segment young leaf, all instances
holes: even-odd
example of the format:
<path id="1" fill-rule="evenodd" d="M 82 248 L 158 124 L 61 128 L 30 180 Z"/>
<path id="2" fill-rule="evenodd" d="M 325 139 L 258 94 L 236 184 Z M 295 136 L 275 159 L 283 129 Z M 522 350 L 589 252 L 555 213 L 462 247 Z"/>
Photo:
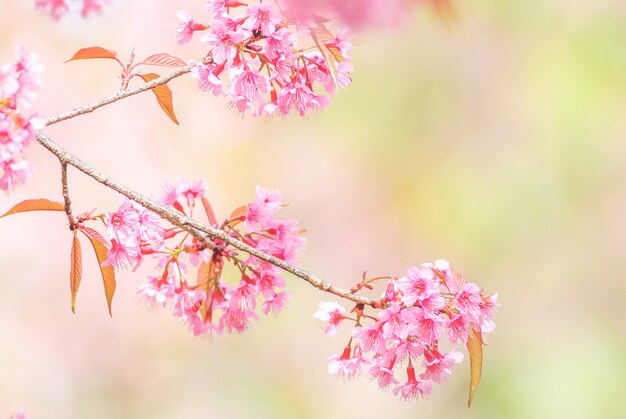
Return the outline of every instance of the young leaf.
<path id="1" fill-rule="evenodd" d="M 64 211 L 64 203 L 56 202 L 45 199 L 35 199 L 33 200 L 26 200 L 21 202 L 17 204 L 8 211 L 2 215 L 0 217 L 1 218 L 14 214 L 19 213 L 34 211 Z"/>
<path id="2" fill-rule="evenodd" d="M 204 262 L 199 265 L 197 283 L 200 286 L 206 291 L 207 295 L 210 293 L 212 287 L 216 285 L 221 275 L 223 264 L 222 260 L 217 258 L 214 253 L 209 263 Z M 206 300 L 204 300 L 199 309 L 202 318 L 206 320 L 207 314 L 209 307 Z"/>
<path id="3" fill-rule="evenodd" d="M 80 242 L 77 236 L 76 230 L 74 230 L 73 238 L 73 242 L 71 252 L 71 265 L 70 278 L 71 300 L 71 309 L 74 314 L 75 312 L 75 306 L 76 296 L 80 285 L 82 273 L 82 258 Z"/>
<path id="4" fill-rule="evenodd" d="M 104 285 L 104 289 L 108 307 L 109 313 L 112 317 L 112 302 L 116 287 L 115 272 L 112 266 L 103 267 L 102 264 L 107 258 L 108 250 L 105 239 L 96 231 L 87 227 L 81 226 L 80 229 L 90 241 L 93 247 L 97 259 L 99 263 L 99 267 L 101 272 Z"/>
<path id="5" fill-rule="evenodd" d="M 248 214 L 248 210 L 247 206 L 240 206 L 233 211 L 229 217 L 228 220 L 236 220 L 229 223 L 230 226 L 233 227 L 237 225 L 243 221 L 247 215 Z"/>
<path id="6" fill-rule="evenodd" d="M 468 407 L 470 407 L 473 399 L 474 393 L 481 379 L 483 357 L 482 340 L 482 333 L 479 326 L 477 327 L 471 327 L 469 335 L 467 345 L 470 357 L 470 367 L 471 371 L 470 388 L 468 403 Z"/>
<path id="7" fill-rule="evenodd" d="M 319 23 L 315 28 L 311 29 L 311 35 L 315 43 L 322 55 L 325 61 L 332 79 L 335 85 L 335 88 L 338 88 L 337 77 L 337 71 L 335 63 L 344 61 L 343 55 L 341 53 L 336 47 L 329 47 L 326 42 L 334 40 L 334 36 L 332 34 L 323 24 Z"/>
<path id="8" fill-rule="evenodd" d="M 145 64 L 158 66 L 171 67 L 178 67 L 186 65 L 186 63 L 180 59 L 174 56 L 164 53 L 159 54 L 155 54 L 148 57 L 141 62 L 141 64 Z"/>
<path id="9" fill-rule="evenodd" d="M 210 224 L 214 227 L 218 225 L 218 223 L 212 207 L 206 197 L 202 197 L 201 200 L 206 213 Z"/>
<path id="10" fill-rule="evenodd" d="M 83 48 L 77 51 L 66 63 L 71 61 L 89 59 L 113 59 L 117 60 L 117 56 L 115 51 L 110 50 L 100 47 L 86 47 L 88 48 Z"/>
<path id="11" fill-rule="evenodd" d="M 155 95 L 158 103 L 161 108 L 168 116 L 172 121 L 178 125 L 179 123 L 175 115 L 173 107 L 173 102 L 172 93 L 169 87 L 165 84 L 164 84 L 151 89 Z M 151 73 L 147 74 L 141 74 L 140 76 L 145 82 L 149 82 L 158 78 L 160 78 L 158 74 Z"/>

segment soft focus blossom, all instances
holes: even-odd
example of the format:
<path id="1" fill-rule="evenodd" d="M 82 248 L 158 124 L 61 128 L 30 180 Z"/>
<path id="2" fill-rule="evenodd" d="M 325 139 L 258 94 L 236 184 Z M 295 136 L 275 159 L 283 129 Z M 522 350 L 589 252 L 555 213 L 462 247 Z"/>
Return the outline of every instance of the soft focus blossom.
<path id="1" fill-rule="evenodd" d="M 72 10 L 79 11 L 82 17 L 85 18 L 93 14 L 101 12 L 104 6 L 108 5 L 112 0 L 35 0 L 35 7 L 43 11 L 56 21 L 58 21 Z"/>
<path id="2" fill-rule="evenodd" d="M 37 75 L 43 70 L 35 55 L 28 53 L 23 48 L 17 48 L 18 57 L 16 62 L 0 65 L 0 189 L 8 190 L 17 184 L 23 183 L 32 169 L 30 165 L 24 158 L 24 152 L 34 139 L 36 132 L 44 127 L 44 121 L 36 116 L 25 116 L 24 111 L 31 106 L 38 92 L 40 83 Z"/>
<path id="3" fill-rule="evenodd" d="M 12 415 L 9 419 L 29 419 L 29 416 L 26 415 L 24 410 L 21 410 L 16 413 Z"/>
<path id="4" fill-rule="evenodd" d="M 82 17 L 87 17 L 92 14 L 101 12 L 103 7 L 107 5 L 111 0 L 83 0 L 83 4 L 82 6 L 81 13 Z"/>

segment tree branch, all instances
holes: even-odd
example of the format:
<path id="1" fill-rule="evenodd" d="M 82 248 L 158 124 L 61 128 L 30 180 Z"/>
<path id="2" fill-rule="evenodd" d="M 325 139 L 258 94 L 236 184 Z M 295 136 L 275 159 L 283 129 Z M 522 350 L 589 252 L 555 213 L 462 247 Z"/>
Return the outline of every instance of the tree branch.
<path id="1" fill-rule="evenodd" d="M 280 268 L 307 282 L 316 288 L 354 302 L 368 305 L 374 307 L 378 307 L 378 300 L 355 295 L 349 290 L 339 288 L 320 278 L 271 255 L 260 251 L 232 237 L 224 231 L 199 222 L 180 213 L 164 206 L 158 202 L 127 187 L 111 179 L 107 176 L 71 154 L 58 145 L 40 131 L 36 136 L 38 142 L 61 160 L 62 167 L 69 165 L 74 167 L 103 185 L 123 195 L 155 213 L 168 222 L 185 230 L 201 241 L 208 241 L 208 239 L 219 239 L 237 249 Z M 53 123 L 92 111 L 98 107 L 105 106 L 107 100 L 111 103 L 122 98 L 150 89 L 153 83 L 162 79 L 158 79 L 135 90 L 135 92 L 119 97 L 120 93 L 109 98 L 86 107 L 71 111 L 49 119 Z M 161 81 L 162 84 L 168 81 Z"/>
<path id="2" fill-rule="evenodd" d="M 120 100 L 146 91 L 167 83 L 172 80 L 185 74 L 189 73 L 192 69 L 201 64 L 207 64 L 212 62 L 212 57 L 208 56 L 198 62 L 191 63 L 185 66 L 180 67 L 168 74 L 132 89 L 125 90 L 121 90 L 114 94 L 108 97 L 81 107 L 65 112 L 49 118 L 45 121 L 47 126 L 85 114 L 90 113 L 99 108 L 113 103 Z"/>
<path id="3" fill-rule="evenodd" d="M 64 201 L 64 210 L 67 216 L 69 223 L 69 227 L 71 231 L 75 230 L 76 226 L 76 220 L 72 213 L 70 195 L 69 197 L 69 192 L 67 176 L 67 164 L 60 159 L 61 165 L 61 169 L 62 177 L 61 181 L 62 185 L 62 190 Z"/>

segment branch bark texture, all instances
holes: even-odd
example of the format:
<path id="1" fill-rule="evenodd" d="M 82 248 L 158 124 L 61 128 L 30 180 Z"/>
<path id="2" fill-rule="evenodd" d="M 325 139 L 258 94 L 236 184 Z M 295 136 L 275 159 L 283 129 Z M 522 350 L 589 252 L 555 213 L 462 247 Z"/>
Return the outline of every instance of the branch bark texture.
<path id="1" fill-rule="evenodd" d="M 195 220 L 169 208 L 150 198 L 133 190 L 114 180 L 68 152 L 44 134 L 40 132 L 36 135 L 37 141 L 60 160 L 62 167 L 72 166 L 103 185 L 123 195 L 155 213 L 168 222 L 190 233 L 199 240 L 208 243 L 210 248 L 216 245 L 210 240 L 219 239 L 239 250 L 278 267 L 307 282 L 316 288 L 354 302 L 358 304 L 363 304 L 377 307 L 378 300 L 371 299 L 354 294 L 349 290 L 333 286 L 331 283 L 269 254 L 262 252 L 232 237 L 222 230 L 218 229 Z"/>

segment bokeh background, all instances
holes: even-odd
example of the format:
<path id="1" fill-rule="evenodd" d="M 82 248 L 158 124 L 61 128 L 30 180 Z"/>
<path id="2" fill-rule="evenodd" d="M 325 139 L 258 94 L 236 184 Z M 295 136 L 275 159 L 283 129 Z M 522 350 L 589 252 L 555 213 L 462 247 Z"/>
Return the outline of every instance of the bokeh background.
<path id="1" fill-rule="evenodd" d="M 458 2 L 460 19 L 449 27 L 421 8 L 402 26 L 355 35 L 354 84 L 319 116 L 269 120 L 243 119 L 227 110 L 222 100 L 200 94 L 189 77 L 172 82 L 180 128 L 167 120 L 149 92 L 46 130 L 51 137 L 110 176 L 146 193 L 158 193 L 159 185 L 180 175 L 207 180 L 210 198 L 221 215 L 252 198 L 256 183 L 280 189 L 290 205 L 285 211 L 310 230 L 302 266 L 343 287 L 352 286 L 366 268 L 370 274 L 402 274 L 408 266 L 444 257 L 469 279 L 499 295 L 498 327 L 485 350 L 484 376 L 471 409 L 467 410 L 468 362 L 428 400 L 404 404 L 366 379 L 343 383 L 326 374 L 326 358 L 346 345 L 348 329 L 331 339 L 324 336 L 321 323 L 311 317 L 319 301 L 330 297 L 290 277 L 291 308 L 276 318 L 265 318 L 246 335 L 197 340 L 165 312 L 152 312 L 140 304 L 135 291 L 146 273 L 119 275 L 113 318 L 108 317 L 96 262 L 88 255 L 75 316 L 69 309 L 68 274 L 70 239 L 63 214 L 24 214 L 0 221 L 0 418 L 24 407 L 32 418 L 458 418 L 622 418 L 626 409 L 626 220 L 626 3 L 622 0 L 487 1 Z M 175 11 L 182 7 L 201 15 L 203 1 L 118 1 L 101 16 L 84 21 L 73 16 L 57 24 L 33 10 L 33 0 L 2 0 L 0 7 L 0 63 L 14 59 L 13 46 L 19 43 L 36 51 L 46 67 L 37 110 L 48 116 L 108 95 L 118 88 L 115 64 L 105 61 L 62 63 L 81 47 L 97 45 L 115 49 L 124 57 L 135 47 L 139 56 L 168 51 L 189 60 L 203 54 L 198 42 L 181 48 L 175 44 Z M 0 197 L 1 211 L 28 197 L 60 198 L 58 162 L 35 145 L 27 153 L 37 170 L 26 185 Z M 72 170 L 70 176 L 75 212 L 118 207 L 122 198 Z"/>

